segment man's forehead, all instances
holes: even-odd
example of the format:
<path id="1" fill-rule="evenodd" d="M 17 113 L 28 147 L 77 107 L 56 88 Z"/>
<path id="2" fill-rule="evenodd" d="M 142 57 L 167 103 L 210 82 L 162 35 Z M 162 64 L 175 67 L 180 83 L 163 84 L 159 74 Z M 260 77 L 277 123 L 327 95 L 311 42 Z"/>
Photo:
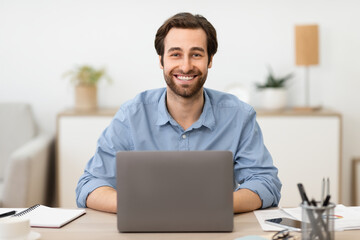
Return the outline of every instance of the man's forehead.
<path id="1" fill-rule="evenodd" d="M 196 50 L 196 48 L 201 49 L 206 49 L 206 34 L 204 30 L 200 28 L 196 29 L 188 29 L 176 28 L 172 28 L 168 33 L 166 37 L 165 36 L 164 45 L 167 52 L 170 49 L 179 48 L 179 50 L 187 50 L 191 49 Z"/>

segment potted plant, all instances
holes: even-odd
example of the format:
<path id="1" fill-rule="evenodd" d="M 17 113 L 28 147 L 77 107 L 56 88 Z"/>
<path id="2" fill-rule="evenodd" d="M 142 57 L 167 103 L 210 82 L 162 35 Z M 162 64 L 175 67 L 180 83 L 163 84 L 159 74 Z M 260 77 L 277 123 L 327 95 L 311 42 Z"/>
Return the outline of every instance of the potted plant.
<path id="1" fill-rule="evenodd" d="M 97 85 L 100 80 L 104 78 L 111 82 L 110 77 L 106 74 L 106 70 L 103 68 L 98 70 L 88 65 L 84 65 L 75 68 L 75 69 L 65 73 L 64 77 L 70 77 L 70 82 L 75 85 L 75 108 L 78 110 L 93 110 L 97 108 Z"/>
<path id="2" fill-rule="evenodd" d="M 266 110 L 280 110 L 286 108 L 287 98 L 286 82 L 293 77 L 293 74 L 291 73 L 283 77 L 275 77 L 271 68 L 270 66 L 269 68 L 269 72 L 265 83 L 256 83 L 256 87 L 262 92 L 261 97 L 261 107 Z"/>

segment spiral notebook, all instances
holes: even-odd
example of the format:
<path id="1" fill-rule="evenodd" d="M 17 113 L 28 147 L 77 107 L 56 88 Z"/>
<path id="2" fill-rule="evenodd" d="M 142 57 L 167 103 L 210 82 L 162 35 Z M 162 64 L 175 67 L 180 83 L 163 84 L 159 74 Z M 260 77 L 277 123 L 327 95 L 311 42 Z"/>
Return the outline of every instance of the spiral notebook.
<path id="1" fill-rule="evenodd" d="M 30 226 L 33 227 L 56 228 L 59 228 L 81 216 L 86 213 L 85 209 L 73 209 L 53 208 L 38 204 L 16 214 L 12 217 L 27 217 L 30 221 Z"/>

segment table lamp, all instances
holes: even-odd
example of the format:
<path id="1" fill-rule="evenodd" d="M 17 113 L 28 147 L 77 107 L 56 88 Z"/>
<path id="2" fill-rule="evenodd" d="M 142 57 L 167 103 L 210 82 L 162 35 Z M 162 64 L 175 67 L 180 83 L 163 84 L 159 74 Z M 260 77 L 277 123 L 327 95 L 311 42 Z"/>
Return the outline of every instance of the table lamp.
<path id="1" fill-rule="evenodd" d="M 314 65 L 319 65 L 319 54 L 318 31 L 318 25 L 295 25 L 295 45 L 296 65 L 301 66 L 305 66 L 305 107 L 300 107 L 297 109 L 306 110 L 314 110 L 318 108 L 310 107 L 310 93 L 309 70 L 309 66 Z"/>

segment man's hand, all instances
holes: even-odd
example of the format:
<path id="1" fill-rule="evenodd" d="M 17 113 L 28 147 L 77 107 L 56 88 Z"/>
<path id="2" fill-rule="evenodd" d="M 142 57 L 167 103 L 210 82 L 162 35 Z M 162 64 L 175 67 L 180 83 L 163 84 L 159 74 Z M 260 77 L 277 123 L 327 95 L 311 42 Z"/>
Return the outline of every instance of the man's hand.
<path id="1" fill-rule="evenodd" d="M 86 203 L 88 208 L 92 208 L 93 209 L 107 212 L 116 213 L 117 211 L 117 195 L 116 190 L 112 188 L 107 186 L 103 186 L 96 189 L 88 195 Z"/>
<path id="2" fill-rule="evenodd" d="M 248 189 L 239 189 L 239 190 L 233 193 L 233 203 L 234 213 L 248 212 L 251 211 L 258 209 L 262 206 L 262 203 L 260 198 L 257 194 L 252 191 Z"/>

